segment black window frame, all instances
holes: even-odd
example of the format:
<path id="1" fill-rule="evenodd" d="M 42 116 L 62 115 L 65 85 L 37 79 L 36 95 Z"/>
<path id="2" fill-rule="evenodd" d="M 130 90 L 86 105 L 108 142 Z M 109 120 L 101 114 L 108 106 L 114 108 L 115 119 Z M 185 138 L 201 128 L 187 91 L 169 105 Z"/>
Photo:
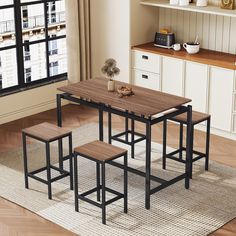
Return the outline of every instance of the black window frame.
<path id="1" fill-rule="evenodd" d="M 15 28 L 16 44 L 9 46 L 1 47 L 0 50 L 1 51 L 12 49 L 16 50 L 17 69 L 18 81 L 18 85 L 14 86 L 8 88 L 0 89 L 0 96 L 13 92 L 21 91 L 39 86 L 46 85 L 50 83 L 68 79 L 67 78 L 67 72 L 53 76 L 50 76 L 50 63 L 49 56 L 50 58 L 49 46 L 49 42 L 53 40 L 58 40 L 66 38 L 66 34 L 53 37 L 50 37 L 49 31 L 49 27 L 50 22 L 48 22 L 48 18 L 47 3 L 60 1 L 62 0 L 42 0 L 32 1 L 21 3 L 21 0 L 14 0 L 12 4 L 0 6 L 0 10 L 12 8 L 14 11 Z M 43 4 L 44 8 L 43 16 L 44 14 L 44 26 L 45 38 L 38 40 L 26 42 L 23 41 L 23 32 L 24 28 L 22 26 L 22 12 L 21 8 L 24 6 L 34 5 L 37 4 Z M 26 84 L 25 78 L 24 67 L 25 60 L 24 59 L 24 48 L 33 45 L 40 43 L 45 43 L 46 55 L 46 62 L 45 60 L 46 68 L 46 77 Z"/>

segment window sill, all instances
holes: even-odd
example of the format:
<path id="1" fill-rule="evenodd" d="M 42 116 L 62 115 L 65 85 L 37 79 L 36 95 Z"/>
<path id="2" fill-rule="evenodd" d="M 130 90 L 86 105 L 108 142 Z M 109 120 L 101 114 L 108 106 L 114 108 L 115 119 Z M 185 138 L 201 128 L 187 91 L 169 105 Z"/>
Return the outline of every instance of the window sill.
<path id="1" fill-rule="evenodd" d="M 67 76 L 63 76 L 63 77 L 48 81 L 43 82 L 38 84 L 33 85 L 22 88 L 7 92 L 0 94 L 0 97 L 2 97 L 18 93 L 29 90 L 37 88 L 48 85 L 60 82 L 65 81 L 68 79 Z"/>

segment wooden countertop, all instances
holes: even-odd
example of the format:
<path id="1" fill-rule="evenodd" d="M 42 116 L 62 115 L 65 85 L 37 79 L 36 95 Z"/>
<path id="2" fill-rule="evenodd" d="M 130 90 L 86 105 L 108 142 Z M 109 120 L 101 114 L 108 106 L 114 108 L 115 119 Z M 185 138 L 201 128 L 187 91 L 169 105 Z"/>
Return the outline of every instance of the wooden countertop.
<path id="1" fill-rule="evenodd" d="M 214 51 L 204 49 L 200 49 L 200 52 L 196 54 L 191 55 L 187 53 L 185 49 L 181 48 L 183 49 L 180 51 L 175 51 L 172 49 L 166 49 L 153 46 L 153 42 L 150 43 L 143 44 L 141 45 L 133 46 L 132 49 L 137 50 L 141 50 L 141 51 L 153 53 L 161 55 L 180 59 L 190 61 L 206 64 L 221 67 L 228 69 L 236 70 L 236 55 L 225 53 Z"/>

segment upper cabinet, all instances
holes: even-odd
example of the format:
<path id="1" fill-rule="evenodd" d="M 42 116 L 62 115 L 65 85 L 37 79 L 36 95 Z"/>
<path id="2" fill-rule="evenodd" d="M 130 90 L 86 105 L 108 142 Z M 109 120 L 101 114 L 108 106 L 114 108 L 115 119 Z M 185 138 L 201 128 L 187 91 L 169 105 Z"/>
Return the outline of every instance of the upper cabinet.
<path id="1" fill-rule="evenodd" d="M 168 0 L 145 0 L 141 1 L 141 3 L 142 5 L 158 7 L 173 9 L 183 10 L 186 11 L 204 13 L 218 15 L 224 16 L 235 17 L 236 17 L 236 10 L 228 10 L 222 9 L 218 6 L 212 6 L 210 5 L 206 7 L 197 7 L 195 3 L 193 3 L 188 6 L 170 5 Z"/>

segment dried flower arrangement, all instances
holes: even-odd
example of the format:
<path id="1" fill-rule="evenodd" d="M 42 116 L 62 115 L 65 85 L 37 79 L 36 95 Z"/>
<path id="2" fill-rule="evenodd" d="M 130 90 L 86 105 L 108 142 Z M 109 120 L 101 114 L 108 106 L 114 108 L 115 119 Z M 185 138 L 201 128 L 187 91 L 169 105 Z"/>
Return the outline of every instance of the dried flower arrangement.
<path id="1" fill-rule="evenodd" d="M 104 65 L 101 70 L 103 74 L 104 74 L 110 79 L 108 80 L 112 80 L 112 79 L 115 75 L 119 75 L 120 71 L 121 70 L 117 67 L 117 63 L 116 60 L 115 60 L 111 58 L 106 60 Z"/>

